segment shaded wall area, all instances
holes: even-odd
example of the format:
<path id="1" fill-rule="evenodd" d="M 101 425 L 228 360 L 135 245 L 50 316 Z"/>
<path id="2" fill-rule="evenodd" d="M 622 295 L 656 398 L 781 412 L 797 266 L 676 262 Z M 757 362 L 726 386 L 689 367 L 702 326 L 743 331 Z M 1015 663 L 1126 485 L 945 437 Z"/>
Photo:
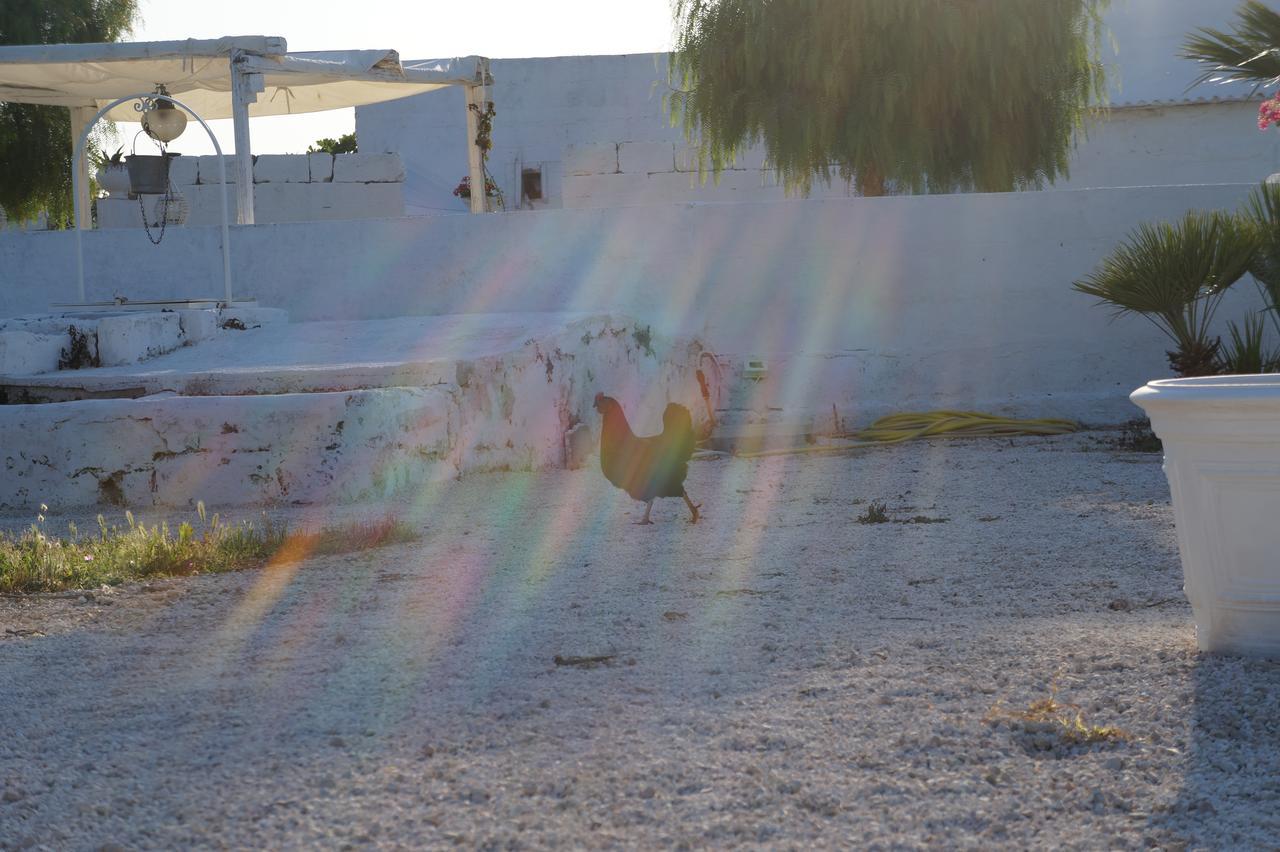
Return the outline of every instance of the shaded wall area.
<path id="1" fill-rule="evenodd" d="M 750 386 L 751 407 L 854 417 L 920 407 L 972 407 L 1110 421 L 1137 415 L 1126 394 L 1152 377 L 1167 376 L 1164 337 L 1140 317 L 1108 321 L 1109 312 L 1071 289 L 1140 221 L 1173 218 L 1188 209 L 1232 209 L 1242 203 L 1252 184 L 1069 191 L 538 211 L 494 215 L 276 224 L 231 229 L 235 292 L 288 311 L 294 320 L 364 318 L 468 312 L 618 311 L 653 324 L 655 331 L 700 335 L 731 374 L 748 358 L 765 360 L 765 376 Z M 217 228 L 171 229 L 157 248 L 135 230 L 103 231 L 84 234 L 89 300 L 214 296 L 222 291 Z M 0 234 L 0 316 L 47 310 L 49 303 L 75 300 L 75 244 L 71 233 Z M 1220 318 L 1236 318 L 1257 298 L 1246 281 L 1221 309 Z"/>

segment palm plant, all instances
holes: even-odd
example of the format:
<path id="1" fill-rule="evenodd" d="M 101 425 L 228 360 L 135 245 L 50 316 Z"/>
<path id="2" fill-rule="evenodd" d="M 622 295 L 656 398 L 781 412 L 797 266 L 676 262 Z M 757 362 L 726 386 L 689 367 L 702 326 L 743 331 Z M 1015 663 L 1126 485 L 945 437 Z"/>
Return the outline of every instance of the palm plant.
<path id="1" fill-rule="evenodd" d="M 1275 328 L 1280 332 L 1280 186 L 1264 183 L 1254 190 L 1246 203 L 1245 215 L 1253 224 L 1258 234 L 1258 247 L 1250 271 L 1259 289 Z"/>
<path id="2" fill-rule="evenodd" d="M 1260 313 L 1252 313 L 1244 321 L 1242 329 L 1233 322 L 1228 322 L 1228 330 L 1232 341 L 1224 348 L 1221 359 L 1223 370 L 1231 374 L 1252 374 L 1273 372 L 1280 363 L 1280 353 L 1274 350 L 1266 350 L 1263 342 L 1265 326 L 1265 321 Z"/>
<path id="3" fill-rule="evenodd" d="M 1254 81 L 1258 87 L 1280 81 L 1280 15 L 1258 0 L 1248 0 L 1237 12 L 1237 22 L 1231 34 L 1210 28 L 1200 28 L 1184 42 L 1182 56 L 1196 61 L 1207 67 L 1192 85 L 1205 82 L 1228 83 Z"/>
<path id="4" fill-rule="evenodd" d="M 1074 284 L 1075 289 L 1114 307 L 1116 315 L 1136 312 L 1152 322 L 1174 341 L 1176 348 L 1167 353 L 1171 368 L 1181 376 L 1211 375 L 1217 372 L 1221 340 L 1210 336 L 1209 328 L 1224 292 L 1248 271 L 1257 251 L 1259 236 L 1251 222 L 1231 214 L 1188 212 L 1178 223 L 1141 224 L 1092 274 Z"/>

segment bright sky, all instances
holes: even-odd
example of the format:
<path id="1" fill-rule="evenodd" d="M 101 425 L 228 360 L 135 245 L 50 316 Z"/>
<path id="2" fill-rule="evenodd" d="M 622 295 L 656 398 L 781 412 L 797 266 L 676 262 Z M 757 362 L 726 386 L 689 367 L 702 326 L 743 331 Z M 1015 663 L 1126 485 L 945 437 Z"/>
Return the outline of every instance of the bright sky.
<path id="1" fill-rule="evenodd" d="M 244 35 L 285 36 L 290 50 L 396 49 L 405 60 L 475 55 L 493 58 L 658 52 L 670 49 L 672 29 L 670 0 L 505 0 L 438 2 L 358 2 L 331 0 L 222 0 L 213 5 L 168 0 L 140 0 L 141 21 L 131 40 L 147 41 Z M 307 115 L 252 119 L 251 132 L 254 153 L 301 153 L 318 138 L 339 136 L 354 129 L 354 109 Z M 212 153 L 212 145 L 197 126 L 174 143 L 173 150 L 188 154 Z M 224 150 L 233 150 L 230 120 L 210 122 Z M 138 126 L 120 123 L 121 142 L 131 140 Z"/>

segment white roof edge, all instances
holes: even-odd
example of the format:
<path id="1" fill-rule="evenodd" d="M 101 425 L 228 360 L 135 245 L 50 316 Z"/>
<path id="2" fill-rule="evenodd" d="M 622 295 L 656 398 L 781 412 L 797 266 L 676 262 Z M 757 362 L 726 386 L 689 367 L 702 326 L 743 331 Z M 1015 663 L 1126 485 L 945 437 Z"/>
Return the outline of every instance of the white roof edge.
<path id="1" fill-rule="evenodd" d="M 1212 104 L 1245 103 L 1262 99 L 1262 95 L 1234 94 L 1234 95 L 1187 97 L 1172 99 L 1161 99 L 1157 98 L 1141 100 L 1123 101 L 1114 101 L 1103 106 L 1111 109 L 1189 106 Z"/>
<path id="2" fill-rule="evenodd" d="M 167 58 L 226 56 L 235 50 L 262 56 L 276 56 L 287 54 L 287 40 L 279 36 L 228 36 L 216 39 L 190 39 L 169 41 L 0 46 L 0 63 L 95 62 L 162 59 Z"/>
<path id="3" fill-rule="evenodd" d="M 468 85 L 491 82 L 488 58 L 474 55 L 445 59 L 421 60 L 402 65 L 397 52 L 392 50 L 380 51 L 331 51 L 301 52 L 275 57 L 248 55 L 244 61 L 247 69 L 270 74 L 300 73 L 341 79 L 407 83 L 424 83 L 440 85 L 461 84 Z M 355 57 L 363 58 L 364 62 L 354 63 L 349 60 Z"/>

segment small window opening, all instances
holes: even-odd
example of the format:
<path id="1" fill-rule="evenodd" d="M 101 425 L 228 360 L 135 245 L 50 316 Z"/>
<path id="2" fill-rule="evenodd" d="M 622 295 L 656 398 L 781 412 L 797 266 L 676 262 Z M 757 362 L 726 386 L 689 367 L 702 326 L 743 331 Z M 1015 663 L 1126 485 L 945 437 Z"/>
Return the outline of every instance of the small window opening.
<path id="1" fill-rule="evenodd" d="M 534 201 L 543 200 L 542 172 L 540 168 L 522 168 L 521 185 L 521 192 L 523 200 Z"/>

